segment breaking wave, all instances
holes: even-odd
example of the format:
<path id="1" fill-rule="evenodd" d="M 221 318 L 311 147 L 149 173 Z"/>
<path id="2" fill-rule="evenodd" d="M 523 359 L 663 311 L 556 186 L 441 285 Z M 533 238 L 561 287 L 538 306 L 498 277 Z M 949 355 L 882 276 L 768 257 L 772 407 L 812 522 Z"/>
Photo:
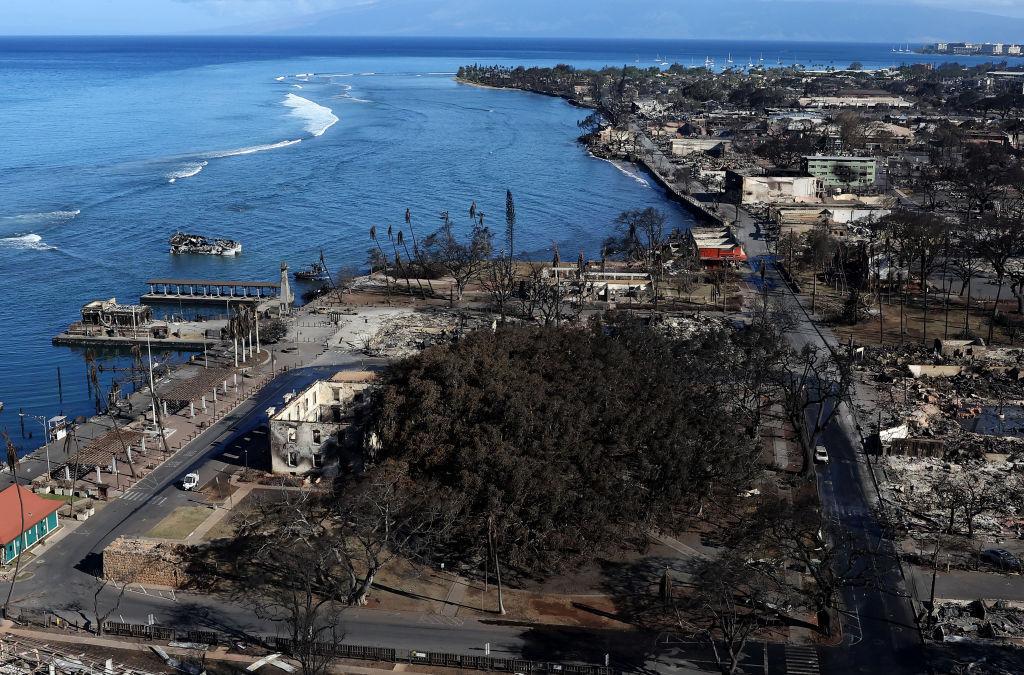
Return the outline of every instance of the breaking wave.
<path id="1" fill-rule="evenodd" d="M 298 144 L 304 140 L 300 138 L 225 150 L 213 151 L 194 156 L 202 159 L 190 161 L 186 158 L 179 158 L 187 162 L 180 168 L 166 175 L 169 183 L 197 175 L 208 165 L 208 160 L 247 155 L 274 150 Z M 283 101 L 284 105 L 291 109 L 290 114 L 304 121 L 306 131 L 313 137 L 321 136 L 329 128 L 340 120 L 331 109 L 289 92 Z"/>
<path id="2" fill-rule="evenodd" d="M 301 119 L 305 122 L 305 128 L 312 136 L 319 137 L 340 120 L 331 109 L 289 92 L 283 101 L 284 105 L 292 109 L 292 115 Z"/>
<path id="3" fill-rule="evenodd" d="M 192 177 L 199 173 L 207 166 L 208 162 L 206 161 L 200 161 L 202 162 L 191 163 L 180 169 L 171 173 L 167 177 L 169 183 L 174 183 L 180 179 Z"/>
<path id="4" fill-rule="evenodd" d="M 70 221 L 82 213 L 79 208 L 73 210 L 63 210 L 48 212 L 31 213 L 0 217 L 0 222 L 25 225 L 26 224 L 59 224 Z"/>
<path id="5" fill-rule="evenodd" d="M 222 151 L 218 151 L 207 153 L 203 156 L 209 158 L 221 158 L 251 154 L 285 147 L 300 143 L 301 139 L 288 140 L 275 143 L 252 146 L 237 149 Z"/>
<path id="6" fill-rule="evenodd" d="M 55 246 L 50 245 L 43 242 L 41 236 L 37 234 L 32 233 L 24 235 L 4 238 L 0 238 L 0 247 L 25 250 L 35 250 L 42 251 L 57 250 Z"/>

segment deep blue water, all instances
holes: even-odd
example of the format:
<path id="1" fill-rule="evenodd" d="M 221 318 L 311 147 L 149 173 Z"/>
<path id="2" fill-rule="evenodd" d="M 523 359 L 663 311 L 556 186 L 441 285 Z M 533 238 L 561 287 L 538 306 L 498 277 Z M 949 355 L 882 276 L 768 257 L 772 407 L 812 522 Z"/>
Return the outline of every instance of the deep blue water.
<path id="1" fill-rule="evenodd" d="M 436 227 L 441 210 L 463 215 L 474 199 L 500 232 L 506 188 L 516 195 L 520 247 L 546 258 L 554 241 L 570 259 L 578 249 L 593 254 L 619 210 L 654 205 L 670 213 L 672 225 L 685 226 L 689 218 L 637 170 L 594 159 L 575 143 L 581 111 L 550 97 L 458 85 L 451 77 L 459 65 L 471 62 L 550 65 L 566 62 L 582 67 L 652 62 L 656 55 L 686 64 L 710 56 L 723 66 L 728 53 L 739 63 L 747 59 L 841 66 L 858 59 L 869 69 L 899 61 L 938 61 L 942 58 L 890 53 L 891 45 L 860 45 L 651 41 L 271 38 L 0 38 L 0 266 L 4 280 L 0 310 L 0 422 L 18 440 L 18 408 L 39 415 L 90 413 L 81 351 L 52 347 L 49 339 L 77 317 L 82 303 L 103 297 L 135 302 L 147 277 L 159 276 L 274 280 L 281 259 L 297 268 L 313 260 L 321 246 L 333 267 L 365 261 L 370 226 L 400 225 L 409 207 L 421 236 Z M 240 239 L 246 249 L 239 259 L 171 258 L 165 240 L 178 228 Z M 56 367 L 63 369 L 64 405 L 57 403 Z"/>

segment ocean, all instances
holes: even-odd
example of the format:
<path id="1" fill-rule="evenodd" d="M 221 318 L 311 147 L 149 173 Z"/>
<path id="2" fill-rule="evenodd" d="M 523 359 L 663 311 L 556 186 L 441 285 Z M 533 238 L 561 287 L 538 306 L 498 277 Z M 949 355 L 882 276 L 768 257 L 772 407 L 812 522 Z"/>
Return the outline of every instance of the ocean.
<path id="1" fill-rule="evenodd" d="M 458 227 L 469 229 L 468 206 L 475 201 L 497 233 L 502 231 L 506 188 L 516 196 L 520 255 L 547 258 L 556 244 L 564 260 L 596 253 L 620 210 L 656 206 L 667 213 L 672 227 L 688 227 L 691 218 L 638 168 L 595 159 L 575 142 L 584 112 L 552 97 L 463 86 L 452 80 L 457 67 L 466 63 L 600 66 L 633 63 L 653 66 L 655 58 L 701 65 L 710 56 L 722 68 L 727 60 L 843 67 L 856 59 L 867 69 L 902 62 L 939 62 L 945 58 L 892 52 L 891 45 L 570 40 L 322 38 L 0 38 L 0 266 L 4 280 L 0 310 L 0 423 L 22 447 L 38 444 L 20 435 L 18 410 L 42 416 L 93 414 L 83 350 L 51 346 L 50 338 L 78 318 L 82 304 L 99 298 L 135 303 L 151 277 L 276 280 L 282 259 L 295 270 L 315 260 L 322 249 L 331 268 L 365 265 L 369 229 L 403 225 L 405 209 L 411 209 L 419 237 L 437 228 L 441 211 L 451 211 Z M 169 255 L 166 239 L 177 230 L 239 239 L 245 252 L 235 259 Z M 99 354 L 105 388 L 126 359 Z M 38 423 L 26 418 L 25 429 L 39 439 Z M 58 395 L 57 368 L 61 368 L 63 403 Z"/>

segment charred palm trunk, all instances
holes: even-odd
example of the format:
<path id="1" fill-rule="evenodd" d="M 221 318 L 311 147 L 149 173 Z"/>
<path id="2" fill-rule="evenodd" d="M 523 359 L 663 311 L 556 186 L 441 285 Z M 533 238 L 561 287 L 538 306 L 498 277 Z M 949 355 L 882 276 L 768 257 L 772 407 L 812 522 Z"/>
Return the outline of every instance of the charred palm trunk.
<path id="1" fill-rule="evenodd" d="M 4 439 L 6 443 L 6 458 L 8 467 L 14 480 L 15 491 L 18 497 L 20 520 L 20 533 L 17 541 L 19 549 L 13 574 L 3 608 L 3 615 L 5 619 L 10 619 L 9 608 L 14 589 L 20 570 L 20 564 L 24 554 L 25 511 L 22 494 L 17 473 L 18 460 L 15 446 L 4 431 Z"/>

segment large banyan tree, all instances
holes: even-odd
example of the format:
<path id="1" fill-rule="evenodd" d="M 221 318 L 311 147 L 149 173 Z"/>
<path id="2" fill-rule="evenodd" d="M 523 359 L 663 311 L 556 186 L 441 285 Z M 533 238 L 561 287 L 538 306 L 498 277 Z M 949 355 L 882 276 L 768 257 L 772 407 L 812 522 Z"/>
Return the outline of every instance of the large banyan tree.
<path id="1" fill-rule="evenodd" d="M 449 556 L 488 550 L 495 563 L 541 578 L 603 553 L 644 544 L 650 531 L 683 523 L 719 497 L 734 494 L 752 475 L 758 450 L 752 420 L 750 387 L 744 381 L 743 350 L 736 347 L 731 330 L 713 329 L 687 339 L 670 338 L 642 325 L 607 321 L 587 328 L 512 326 L 477 332 L 452 345 L 430 348 L 389 368 L 377 393 L 370 424 L 379 439 L 378 459 L 406 467 L 408 478 L 457 511 L 443 551 Z"/>

